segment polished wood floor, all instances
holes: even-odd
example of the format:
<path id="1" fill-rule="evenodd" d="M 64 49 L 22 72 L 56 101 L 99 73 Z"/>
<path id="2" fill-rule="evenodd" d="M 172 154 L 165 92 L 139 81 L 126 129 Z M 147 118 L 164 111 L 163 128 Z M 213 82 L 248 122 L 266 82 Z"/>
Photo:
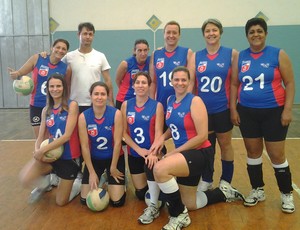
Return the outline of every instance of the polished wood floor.
<path id="1" fill-rule="evenodd" d="M 141 225 L 137 223 L 137 219 L 145 207 L 145 203 L 134 198 L 134 190 L 129 179 L 126 202 L 125 207 L 117 208 L 108 207 L 104 212 L 93 213 L 86 207 L 80 205 L 78 197 L 65 207 L 58 207 L 55 203 L 55 189 L 48 193 L 37 203 L 30 206 L 27 202 L 30 191 L 22 188 L 18 180 L 18 173 L 25 163 L 30 159 L 34 146 L 33 134 L 28 121 L 28 111 L 19 109 L 5 110 L 0 110 L 0 165 L 1 169 L 0 180 L 0 229 L 41 229 L 45 230 L 52 229 L 91 229 L 160 229 L 167 222 L 168 214 L 166 208 L 161 209 L 161 215 L 151 225 Z M 187 229 L 219 230 L 228 229 L 246 230 L 258 229 L 295 230 L 300 229 L 300 179 L 299 162 L 300 136 L 299 107 L 295 107 L 294 112 L 294 121 L 290 128 L 289 135 L 286 146 L 286 150 L 293 177 L 294 195 L 296 210 L 294 214 L 285 214 L 280 211 L 280 194 L 277 187 L 274 172 L 268 159 L 264 155 L 264 172 L 265 188 L 267 199 L 254 207 L 247 208 L 240 202 L 215 204 L 196 211 L 189 212 L 193 223 Z M 239 137 L 239 132 L 235 128 L 233 144 L 235 152 L 235 172 L 232 184 L 247 196 L 250 186 L 246 168 L 246 153 L 242 141 Z M 217 186 L 220 174 L 220 153 L 216 153 L 214 186 Z"/>

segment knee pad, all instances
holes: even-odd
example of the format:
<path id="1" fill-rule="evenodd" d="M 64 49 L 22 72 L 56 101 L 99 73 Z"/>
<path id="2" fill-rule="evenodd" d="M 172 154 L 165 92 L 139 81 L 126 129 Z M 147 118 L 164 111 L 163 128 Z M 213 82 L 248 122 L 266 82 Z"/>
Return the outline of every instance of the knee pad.
<path id="1" fill-rule="evenodd" d="M 86 198 L 84 198 L 80 197 L 80 203 L 83 205 L 87 205 L 86 202 Z"/>
<path id="2" fill-rule="evenodd" d="M 110 205 L 114 207 L 120 207 L 124 205 L 126 196 L 126 191 L 121 198 L 119 199 L 121 200 L 115 201 L 114 201 L 110 199 Z"/>
<path id="3" fill-rule="evenodd" d="M 148 188 L 148 186 L 147 186 L 142 189 L 136 189 L 135 192 L 136 197 L 140 200 L 144 200 L 145 198 L 145 193 L 147 192 Z"/>

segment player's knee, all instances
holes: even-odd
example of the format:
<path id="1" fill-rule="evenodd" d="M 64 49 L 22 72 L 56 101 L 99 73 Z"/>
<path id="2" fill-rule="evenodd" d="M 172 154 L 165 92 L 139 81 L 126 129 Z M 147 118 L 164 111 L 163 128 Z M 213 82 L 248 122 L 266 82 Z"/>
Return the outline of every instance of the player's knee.
<path id="1" fill-rule="evenodd" d="M 125 192 L 123 195 L 118 201 L 114 201 L 110 199 L 110 205 L 114 207 L 120 207 L 124 205 L 125 204 L 126 194 Z"/>
<path id="2" fill-rule="evenodd" d="M 148 188 L 148 186 L 143 187 L 145 188 L 140 189 L 136 189 L 135 192 L 136 197 L 140 200 L 144 200 L 145 198 L 145 193 L 147 192 Z"/>

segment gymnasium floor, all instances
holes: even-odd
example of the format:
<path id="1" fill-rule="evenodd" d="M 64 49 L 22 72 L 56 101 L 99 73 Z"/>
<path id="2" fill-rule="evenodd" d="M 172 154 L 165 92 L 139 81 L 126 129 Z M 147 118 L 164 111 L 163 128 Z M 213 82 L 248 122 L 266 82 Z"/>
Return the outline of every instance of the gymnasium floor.
<path id="1" fill-rule="evenodd" d="M 18 180 L 18 174 L 23 165 L 30 159 L 34 146 L 33 133 L 28 121 L 28 109 L 0 109 L 0 166 L 2 170 L 0 177 L 0 229 L 41 229 L 45 230 L 52 229 L 91 229 L 160 229 L 167 221 L 168 214 L 166 208 L 161 209 L 161 215 L 152 224 L 144 226 L 137 223 L 137 219 L 145 207 L 145 203 L 134 198 L 134 191 L 130 179 L 128 185 L 126 203 L 124 207 L 118 208 L 109 207 L 104 212 L 94 213 L 79 204 L 79 197 L 64 207 L 55 206 L 55 189 L 48 193 L 37 203 L 30 206 L 27 202 L 30 191 L 22 188 Z M 267 199 L 254 207 L 247 208 L 240 202 L 215 204 L 196 211 L 189 212 L 193 223 L 187 229 L 217 230 L 222 229 L 246 230 L 254 229 L 295 230 L 300 229 L 300 174 L 299 170 L 300 128 L 300 106 L 294 106 L 294 120 L 290 127 L 286 146 L 286 150 L 293 177 L 294 195 L 296 210 L 294 214 L 285 214 L 280 211 L 280 194 L 277 187 L 274 172 L 265 154 L 263 158 L 265 188 Z M 250 190 L 249 180 L 246 170 L 246 153 L 238 129 L 234 128 L 233 143 L 235 154 L 235 172 L 232 184 L 247 196 Z M 218 186 L 218 182 L 220 174 L 220 163 L 219 150 L 216 152 L 214 186 Z M 171 148 L 171 142 L 167 146 Z"/>

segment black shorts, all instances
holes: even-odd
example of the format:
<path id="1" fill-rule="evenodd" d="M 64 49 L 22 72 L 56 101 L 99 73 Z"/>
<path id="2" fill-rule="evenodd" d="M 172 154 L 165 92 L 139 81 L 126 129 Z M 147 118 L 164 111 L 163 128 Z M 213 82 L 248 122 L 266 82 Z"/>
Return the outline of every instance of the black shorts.
<path id="1" fill-rule="evenodd" d="M 80 114 L 84 111 L 90 108 L 92 106 L 79 106 L 79 114 Z"/>
<path id="2" fill-rule="evenodd" d="M 112 185 L 125 185 L 125 177 L 124 180 L 118 180 L 121 182 L 119 183 L 111 176 L 110 172 L 110 168 L 112 159 L 107 159 L 97 160 L 92 158 L 91 160 L 95 171 L 97 175 L 99 180 L 100 180 L 101 176 L 105 169 L 106 169 L 107 174 L 108 178 L 108 184 Z M 124 155 L 121 155 L 119 158 L 118 162 L 117 167 L 118 170 L 125 175 L 125 162 Z M 82 182 L 82 184 L 89 184 L 89 173 L 88 169 L 85 164 L 84 168 Z"/>
<path id="3" fill-rule="evenodd" d="M 41 119 L 43 107 L 38 107 L 30 105 L 30 121 L 32 126 L 40 126 L 41 122 Z"/>
<path id="4" fill-rule="evenodd" d="M 238 103 L 237 108 L 240 118 L 240 125 L 239 127 L 243 138 L 264 138 L 265 141 L 275 142 L 276 141 L 282 141 L 286 139 L 287 132 L 288 130 L 288 126 L 282 126 L 281 122 L 281 118 L 282 112 L 284 108 L 283 106 L 274 108 L 253 108 L 245 107 L 239 104 Z"/>
<path id="5" fill-rule="evenodd" d="M 55 173 L 57 174 L 57 176 L 63 179 L 70 180 L 74 180 L 77 176 L 78 171 L 79 173 L 80 167 L 80 162 L 79 158 L 78 158 L 70 160 L 60 159 L 59 159 L 55 161 L 52 163 L 51 164 Z"/>
<path id="6" fill-rule="evenodd" d="M 230 112 L 230 111 L 228 108 L 227 110 L 217 113 L 208 115 L 208 129 L 209 131 L 213 131 L 217 133 L 225 133 L 233 129 L 233 125 L 231 121 Z"/>
<path id="7" fill-rule="evenodd" d="M 121 110 L 121 107 L 123 102 L 116 100 L 116 108 L 120 110 Z"/>
<path id="8" fill-rule="evenodd" d="M 139 174 L 144 173 L 144 171 L 145 159 L 142 157 L 134 157 L 130 155 L 128 155 L 128 163 L 129 169 L 131 174 Z"/>
<path id="9" fill-rule="evenodd" d="M 177 181 L 179 185 L 180 184 L 188 186 L 197 186 L 199 182 L 201 176 L 204 170 L 211 165 L 209 162 L 211 158 L 209 154 L 213 154 L 213 150 L 211 146 L 209 147 L 197 150 L 195 149 L 184 151 L 180 153 L 185 157 L 185 158 L 189 168 L 189 176 L 187 177 L 177 177 Z"/>

